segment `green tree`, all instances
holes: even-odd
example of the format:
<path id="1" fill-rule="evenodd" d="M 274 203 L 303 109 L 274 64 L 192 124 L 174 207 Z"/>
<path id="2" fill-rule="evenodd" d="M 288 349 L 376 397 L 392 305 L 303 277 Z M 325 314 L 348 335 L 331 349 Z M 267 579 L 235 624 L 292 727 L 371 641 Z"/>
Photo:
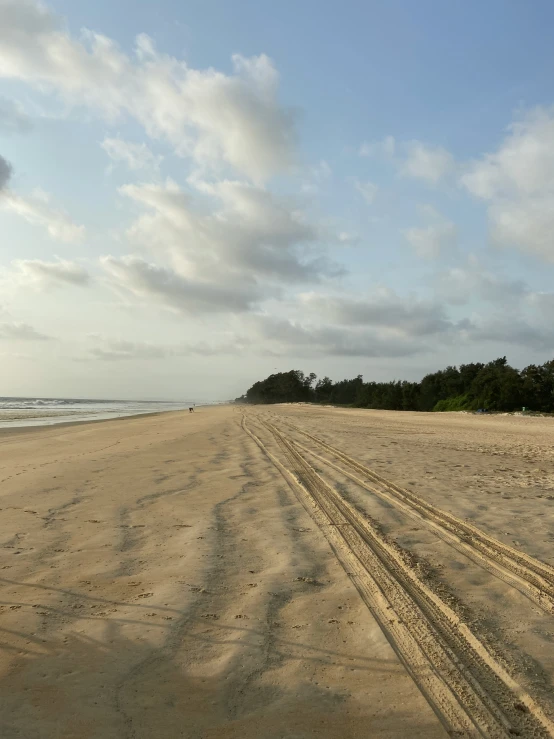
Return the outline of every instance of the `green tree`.
<path id="1" fill-rule="evenodd" d="M 315 396 L 315 401 L 319 403 L 328 403 L 330 402 L 333 389 L 333 382 L 329 377 L 325 376 L 324 378 L 318 380 L 315 386 L 314 394 Z"/>
<path id="2" fill-rule="evenodd" d="M 275 374 L 254 384 L 237 402 L 260 403 L 308 402 L 329 403 L 369 408 L 397 410 L 452 411 L 482 408 L 498 411 L 514 411 L 526 405 L 536 411 L 554 412 L 554 359 L 542 365 L 530 365 L 520 372 L 508 365 L 506 357 L 501 357 L 487 364 L 479 363 L 464 364 L 459 367 L 449 366 L 442 370 L 427 374 L 419 383 L 403 381 L 379 382 L 364 382 L 361 374 L 352 379 L 344 379 L 334 383 L 326 376 L 318 380 L 314 373 L 305 374 L 298 370 Z"/>

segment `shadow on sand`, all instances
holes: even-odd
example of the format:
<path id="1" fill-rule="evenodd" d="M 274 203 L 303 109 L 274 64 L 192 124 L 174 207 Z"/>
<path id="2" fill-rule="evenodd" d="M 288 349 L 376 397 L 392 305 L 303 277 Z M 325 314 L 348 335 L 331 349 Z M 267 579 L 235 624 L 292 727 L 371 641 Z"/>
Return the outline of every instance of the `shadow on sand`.
<path id="1" fill-rule="evenodd" d="M 53 620 L 47 630 L 27 634 L 24 630 L 0 628 L 0 647 L 8 658 L 11 669 L 0 677 L 0 736 L 4 739 L 167 739 L 180 736 L 189 739 L 300 739 L 317 736 L 327 739 L 348 739 L 352 737 L 444 737 L 437 721 L 424 726 L 412 710 L 385 712 L 383 706 L 359 705 L 342 686 L 325 685 L 298 679 L 297 667 L 311 662 L 365 671 L 367 680 L 381 680 L 385 674 L 399 669 L 389 661 L 320 649 L 288 639 L 280 630 L 269 638 L 271 653 L 268 658 L 268 624 L 251 625 L 203 621 L 193 609 L 185 613 L 162 606 L 125 603 L 93 597 L 67 590 L 19 583 L 21 587 L 73 596 L 107 606 L 133 608 L 136 618 L 78 616 L 71 608 L 40 606 L 41 612 Z M 162 645 L 155 647 L 145 638 L 146 629 L 163 629 Z M 161 616 L 171 614 L 172 621 L 147 621 L 139 617 L 154 609 Z M 290 667 L 294 685 L 289 690 L 281 672 Z M 86 624 L 88 635 L 78 631 Z M 88 628 L 91 621 L 97 622 L 92 630 Z"/>

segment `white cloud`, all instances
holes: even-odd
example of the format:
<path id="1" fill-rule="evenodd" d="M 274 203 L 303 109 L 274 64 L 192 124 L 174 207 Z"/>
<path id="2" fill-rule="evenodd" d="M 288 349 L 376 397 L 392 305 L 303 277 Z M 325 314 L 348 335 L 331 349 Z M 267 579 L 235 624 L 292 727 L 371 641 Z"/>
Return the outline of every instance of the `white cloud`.
<path id="1" fill-rule="evenodd" d="M 436 259 L 444 253 L 451 250 L 455 244 L 457 236 L 457 227 L 452 223 L 447 222 L 443 223 L 437 223 L 421 228 L 414 227 L 404 231 L 404 234 L 409 243 L 419 257 L 425 259 Z"/>
<path id="2" fill-rule="evenodd" d="M 31 129 L 31 125 L 30 120 L 21 104 L 0 96 L 0 133 L 6 134 L 25 133 Z"/>
<path id="3" fill-rule="evenodd" d="M 148 170 L 152 170 L 157 171 L 164 157 L 155 155 L 145 143 L 138 144 L 124 140 L 120 138 L 114 138 L 106 137 L 101 144 L 103 149 L 114 163 L 124 163 L 131 171 Z"/>
<path id="4" fill-rule="evenodd" d="M 499 202 L 492 204 L 488 211 L 491 224 L 491 235 L 493 243 L 498 246 L 513 246 L 525 252 L 530 252 L 550 261 L 554 261 L 554 193 L 548 195 L 508 202 Z"/>
<path id="5" fill-rule="evenodd" d="M 309 194 L 313 194 L 318 193 L 321 187 L 331 179 L 332 175 L 332 169 L 326 160 L 321 159 L 319 164 L 309 169 L 308 178 L 303 181 L 301 187 L 302 192 Z"/>
<path id="6" fill-rule="evenodd" d="M 374 200 L 379 189 L 377 185 L 369 181 L 365 181 L 355 180 L 355 186 L 358 191 L 367 204 L 369 205 L 373 204 Z"/>
<path id="7" fill-rule="evenodd" d="M 3 197 L 0 201 L 0 207 L 17 214 L 30 223 L 46 228 L 51 237 L 62 242 L 71 243 L 78 243 L 82 241 L 85 235 L 85 227 L 81 225 L 76 225 L 64 212 L 51 208 L 49 204 L 49 196 L 41 191 L 35 191 L 31 196 L 22 196 L 5 190 Z"/>
<path id="8" fill-rule="evenodd" d="M 539 108 L 527 114 L 510 126 L 508 134 L 496 152 L 489 154 L 469 165 L 461 178 L 462 184 L 470 193 L 490 204 L 488 210 L 493 242 L 499 246 L 514 246 L 525 252 L 532 253 L 554 262 L 554 242 L 552 236 L 554 232 L 554 109 Z"/>
<path id="9" fill-rule="evenodd" d="M 412 141 L 407 146 L 407 155 L 401 167 L 400 172 L 404 176 L 423 180 L 430 184 L 436 185 L 440 180 L 453 172 L 455 168 L 455 162 L 453 157 L 447 150 L 442 147 L 432 147 L 418 141 Z"/>
<path id="10" fill-rule="evenodd" d="M 393 159 L 402 176 L 423 180 L 429 184 L 435 185 L 442 179 L 452 174 L 456 166 L 454 158 L 445 148 L 438 146 L 431 146 L 416 140 L 408 142 L 397 142 L 394 137 L 389 135 L 380 141 L 364 142 L 359 149 L 359 155 L 363 157 L 372 157 L 379 156 Z"/>
<path id="11" fill-rule="evenodd" d="M 388 157 L 394 156 L 396 151 L 396 142 L 394 137 L 389 135 L 384 138 L 383 140 L 375 142 L 365 142 L 360 146 L 359 155 L 365 157 L 369 157 L 379 155 L 384 155 Z"/>
<path id="12" fill-rule="evenodd" d="M 36 330 L 28 324 L 19 322 L 0 322 L 0 340 L 36 341 L 44 341 L 49 340 L 52 338 Z"/>
<path id="13" fill-rule="evenodd" d="M 359 233 L 343 231 L 338 233 L 337 237 L 340 244 L 347 245 L 351 245 L 355 244 L 359 242 Z"/>
<path id="14" fill-rule="evenodd" d="M 537 108 L 509 127 L 509 134 L 495 153 L 486 155 L 480 160 L 472 163 L 461 178 L 462 184 L 473 194 L 485 200 L 505 197 L 509 198 L 534 196 L 554 189 L 554 109 Z"/>
<path id="15" fill-rule="evenodd" d="M 166 137 L 180 154 L 192 156 L 198 163 L 206 165 L 224 163 L 258 181 L 291 167 L 294 157 L 294 122 L 292 113 L 279 105 L 277 98 L 278 74 L 270 59 L 264 55 L 247 59 L 239 55 L 233 56 L 234 74 L 227 75 L 213 69 L 193 70 L 183 61 L 157 52 L 151 39 L 144 35 L 137 37 L 134 58 L 125 55 L 111 38 L 86 30 L 79 41 L 71 37 L 58 17 L 34 0 L 3 0 L 0 4 L 0 77 L 24 81 L 41 90 L 49 89 L 58 93 L 67 103 L 86 106 L 110 121 L 127 114 L 140 122 L 151 137 Z"/>
<path id="16" fill-rule="evenodd" d="M 83 267 L 74 262 L 59 259 L 55 262 L 47 262 L 40 260 L 17 260 L 13 263 L 19 272 L 14 276 L 16 280 L 22 283 L 36 287 L 40 289 L 65 284 L 84 286 L 90 284 L 90 275 Z"/>
<path id="17" fill-rule="evenodd" d="M 213 184 L 198 180 L 190 180 L 203 197 L 186 193 L 175 183 L 124 186 L 120 192 L 148 209 L 135 223 L 127 233 L 130 241 L 167 258 L 176 270 L 185 276 L 212 280 L 217 279 L 226 283 L 242 281 L 246 278 L 293 282 L 312 281 L 336 274 L 336 267 L 329 264 L 320 248 L 316 247 L 318 232 L 305 218 L 294 202 L 279 199 L 264 189 L 240 182 L 226 180 Z"/>

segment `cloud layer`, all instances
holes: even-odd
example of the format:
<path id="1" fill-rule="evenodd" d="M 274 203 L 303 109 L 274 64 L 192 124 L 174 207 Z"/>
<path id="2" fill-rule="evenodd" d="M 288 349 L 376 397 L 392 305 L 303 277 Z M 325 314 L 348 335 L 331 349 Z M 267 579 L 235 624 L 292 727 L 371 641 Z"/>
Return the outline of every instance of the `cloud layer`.
<path id="1" fill-rule="evenodd" d="M 554 109 L 541 108 L 518 119 L 493 151 L 466 163 L 437 143 L 390 135 L 363 144 L 352 157 L 352 146 L 297 154 L 294 112 L 281 103 L 278 69 L 266 55 L 232 57 L 228 70 L 196 69 L 182 59 L 159 52 L 148 35 L 137 36 L 132 52 L 124 52 L 114 40 L 89 30 L 71 35 L 60 18 L 37 0 L 0 0 L 0 78 L 33 88 L 20 98 L 32 105 L 46 95 L 67 126 L 96 118 L 91 137 L 100 161 L 108 164 L 113 177 L 98 176 L 100 187 L 108 188 L 105 199 L 90 187 L 89 232 L 40 190 L 22 194 L 8 161 L 0 156 L 0 207 L 47 231 L 63 259 L 51 255 L 40 241 L 29 254 L 11 253 L 3 280 L 24 318 L 45 305 L 57 316 L 57 301 L 85 317 L 84 323 L 111 323 L 114 300 L 129 309 L 114 322 L 117 339 L 102 333 L 80 340 L 81 358 L 120 362 L 241 354 L 257 357 L 403 358 L 451 354 L 461 347 L 478 353 L 485 345 L 511 345 L 542 352 L 554 350 L 553 293 L 534 290 L 522 279 L 511 279 L 483 266 L 509 257 L 492 249 L 483 259 L 467 255 L 487 248 L 486 237 L 475 239 L 477 217 L 468 206 L 488 212 L 492 244 L 518 249 L 544 261 L 554 261 Z M 22 106 L 0 98 L 0 132 L 13 134 L 29 129 Z M 10 320 L 0 323 L 0 338 L 31 341 L 49 338 L 28 324 Z M 86 251 L 70 250 L 69 245 L 83 243 L 87 233 Z M 402 260 L 415 267 L 416 278 L 408 274 Z M 421 261 L 406 257 L 408 245 Z M 432 201 L 447 217 L 422 202 Z M 473 220 L 465 231 L 465 213 Z M 395 290 L 380 284 L 388 278 Z"/>

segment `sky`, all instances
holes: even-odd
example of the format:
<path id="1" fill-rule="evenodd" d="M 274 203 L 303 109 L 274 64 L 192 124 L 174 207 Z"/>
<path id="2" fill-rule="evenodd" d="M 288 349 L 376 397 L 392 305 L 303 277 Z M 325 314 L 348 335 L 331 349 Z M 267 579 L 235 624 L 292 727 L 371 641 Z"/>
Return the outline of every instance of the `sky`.
<path id="1" fill-rule="evenodd" d="M 554 6 L 549 0 L 451 0 L 302 0 L 186 0 L 95 0 L 0 0 L 0 395 L 221 400 L 240 396 L 253 382 L 279 370 L 300 369 L 337 380 L 362 374 L 365 380 L 417 379 L 444 366 L 504 357 L 518 368 L 554 358 L 554 53 L 551 42 Z"/>

